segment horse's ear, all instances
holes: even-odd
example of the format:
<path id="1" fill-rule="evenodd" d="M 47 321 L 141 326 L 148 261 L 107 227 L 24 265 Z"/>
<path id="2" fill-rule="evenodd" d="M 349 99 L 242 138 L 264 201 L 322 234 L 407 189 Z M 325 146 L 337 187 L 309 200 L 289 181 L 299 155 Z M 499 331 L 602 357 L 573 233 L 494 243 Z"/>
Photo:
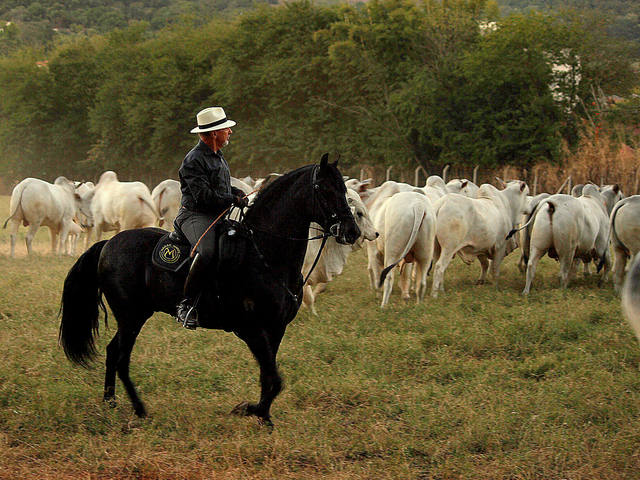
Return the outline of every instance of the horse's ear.
<path id="1" fill-rule="evenodd" d="M 332 165 L 336 167 L 338 166 L 338 162 L 341 157 L 341 156 L 339 153 L 338 156 L 336 160 Z"/>
<path id="2" fill-rule="evenodd" d="M 320 166 L 321 168 L 325 168 L 326 167 L 328 163 L 328 159 L 329 155 L 328 153 L 324 153 L 321 159 Z"/>

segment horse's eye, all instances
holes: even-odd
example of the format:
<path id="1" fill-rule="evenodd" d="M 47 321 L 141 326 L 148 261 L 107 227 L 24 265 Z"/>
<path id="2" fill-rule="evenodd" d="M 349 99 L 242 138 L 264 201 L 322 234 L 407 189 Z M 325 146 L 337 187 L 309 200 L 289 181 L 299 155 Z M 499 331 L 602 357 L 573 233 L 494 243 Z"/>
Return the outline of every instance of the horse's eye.
<path id="1" fill-rule="evenodd" d="M 363 213 L 362 212 L 358 212 L 358 217 L 363 217 Z"/>

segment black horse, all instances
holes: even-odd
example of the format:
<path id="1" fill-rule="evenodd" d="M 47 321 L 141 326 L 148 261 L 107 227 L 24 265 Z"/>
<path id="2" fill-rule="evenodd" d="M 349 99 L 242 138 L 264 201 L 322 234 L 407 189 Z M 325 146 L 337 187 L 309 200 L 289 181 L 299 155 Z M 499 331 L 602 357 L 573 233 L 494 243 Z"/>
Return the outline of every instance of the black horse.
<path id="1" fill-rule="evenodd" d="M 275 180 L 261 191 L 247 212 L 243 223 L 251 232 L 242 264 L 229 271 L 212 273 L 212 288 L 205 289 L 199 303 L 201 327 L 232 331 L 247 344 L 260 366 L 261 397 L 258 403 L 241 402 L 231 412 L 241 415 L 255 415 L 264 424 L 271 424 L 270 406 L 282 388 L 282 381 L 277 368 L 276 355 L 287 325 L 293 320 L 301 304 L 303 280 L 301 274 L 310 222 L 315 222 L 334 235 L 340 243 L 351 244 L 361 235 L 346 201 L 343 179 L 335 163 L 329 164 L 326 153 L 319 164 L 299 168 Z M 146 411 L 129 376 L 130 357 L 136 338 L 145 322 L 157 310 L 173 315 L 181 296 L 186 273 L 171 273 L 157 268 L 151 261 L 151 254 L 158 240 L 165 232 L 159 229 L 148 228 L 123 231 L 109 240 L 96 243 L 77 260 L 66 277 L 62 294 L 60 342 L 69 360 L 85 367 L 96 354 L 94 340 L 99 324 L 99 306 L 106 312 L 102 299 L 104 295 L 117 321 L 117 332 L 107 347 L 104 401 L 115 403 L 115 378 L 117 373 L 124 386 L 138 416 L 145 417 Z"/>

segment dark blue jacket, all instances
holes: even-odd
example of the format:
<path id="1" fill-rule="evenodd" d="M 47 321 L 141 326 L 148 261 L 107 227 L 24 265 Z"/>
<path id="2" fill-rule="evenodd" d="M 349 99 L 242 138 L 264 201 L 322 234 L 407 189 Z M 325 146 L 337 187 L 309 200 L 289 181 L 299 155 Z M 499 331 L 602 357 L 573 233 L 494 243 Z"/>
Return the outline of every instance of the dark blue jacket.
<path id="1" fill-rule="evenodd" d="M 214 152 L 210 147 L 200 140 L 196 146 L 187 154 L 179 170 L 179 177 L 181 186 L 182 198 L 181 203 L 182 207 L 190 211 L 216 216 L 229 207 L 237 195 L 244 195 L 243 191 L 231 186 L 229 166 L 222 155 L 221 151 Z"/>

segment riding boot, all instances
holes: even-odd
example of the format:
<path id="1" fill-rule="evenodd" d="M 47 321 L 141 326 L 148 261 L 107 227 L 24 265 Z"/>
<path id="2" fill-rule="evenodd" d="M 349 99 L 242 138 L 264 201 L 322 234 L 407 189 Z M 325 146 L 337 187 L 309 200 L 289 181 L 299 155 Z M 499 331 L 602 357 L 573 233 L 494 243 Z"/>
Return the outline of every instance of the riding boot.
<path id="1" fill-rule="evenodd" d="M 189 271 L 184 287 L 184 299 L 177 305 L 176 318 L 177 322 L 182 324 L 185 328 L 194 330 L 199 326 L 198 319 L 198 313 L 196 309 L 196 305 L 201 291 L 202 283 L 207 264 L 198 252 L 194 258 Z"/>

